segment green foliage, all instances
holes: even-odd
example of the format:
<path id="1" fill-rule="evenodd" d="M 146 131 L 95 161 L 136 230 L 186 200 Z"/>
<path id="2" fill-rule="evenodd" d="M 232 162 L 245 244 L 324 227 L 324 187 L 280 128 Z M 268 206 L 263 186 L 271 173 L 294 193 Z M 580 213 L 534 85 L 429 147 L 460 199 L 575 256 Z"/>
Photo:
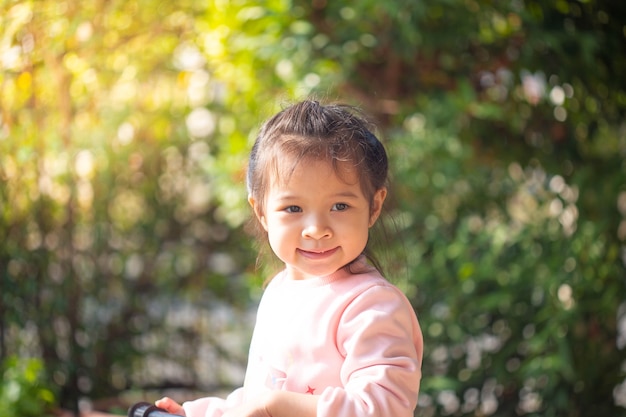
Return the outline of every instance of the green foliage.
<path id="1" fill-rule="evenodd" d="M 39 359 L 25 359 L 12 356 L 4 360 L 0 369 L 2 376 L 0 387 L 0 402 L 2 406 L 0 410 L 0 417 L 43 417 L 52 415 L 52 407 L 56 400 L 50 384 L 46 382 L 43 365 Z"/>
<path id="2" fill-rule="evenodd" d="M 18 351 L 22 345 L 42 352 L 47 370 L 61 388 L 61 405 L 72 409 L 80 394 L 101 397 L 112 395 L 139 380 L 152 382 L 155 377 L 135 369 L 142 355 L 169 356 L 170 340 L 195 343 L 195 335 L 179 323 L 169 324 L 183 303 L 194 306 L 186 327 L 207 326 L 209 330 L 221 323 L 202 323 L 201 316 L 218 305 L 213 299 L 244 307 L 249 299 L 246 283 L 254 255 L 239 230 L 231 228 L 242 223 L 242 204 L 238 214 L 217 205 L 217 194 L 228 200 L 225 183 L 234 183 L 228 172 L 211 178 L 208 167 L 220 149 L 214 140 L 220 104 L 219 87 L 201 67 L 200 53 L 187 42 L 193 36 L 194 8 L 182 13 L 177 7 L 148 2 L 118 2 L 99 6 L 47 1 L 4 4 L 0 25 L 3 29 L 0 155 L 0 269 L 2 332 L 1 354 Z M 190 370 L 177 376 L 184 384 L 193 384 L 198 374 Z M 145 341 L 155 328 L 161 336 Z M 189 114 L 196 108 L 204 109 L 193 119 Z M 20 329 L 34 329 L 35 337 Z"/>
<path id="3" fill-rule="evenodd" d="M 623 382 L 622 357 L 616 350 L 618 314 L 616 308 L 624 302 L 623 266 L 617 258 L 620 249 L 599 224 L 577 219 L 577 191 L 559 175 L 548 176 L 541 166 L 523 168 L 516 163 L 486 172 L 472 172 L 472 154 L 446 130 L 413 130 L 413 135 L 395 138 L 397 145 L 396 177 L 401 195 L 420 196 L 415 200 L 400 197 L 399 217 L 403 219 L 402 236 L 410 266 L 410 280 L 418 286 L 413 291 L 426 341 L 427 351 L 422 389 L 423 411 L 440 409 L 457 415 L 527 413 L 541 415 L 614 415 L 619 412 L 613 404 L 613 388 Z M 587 365 L 590 357 L 595 358 L 593 368 Z M 408 153 L 408 146 L 418 148 Z"/>

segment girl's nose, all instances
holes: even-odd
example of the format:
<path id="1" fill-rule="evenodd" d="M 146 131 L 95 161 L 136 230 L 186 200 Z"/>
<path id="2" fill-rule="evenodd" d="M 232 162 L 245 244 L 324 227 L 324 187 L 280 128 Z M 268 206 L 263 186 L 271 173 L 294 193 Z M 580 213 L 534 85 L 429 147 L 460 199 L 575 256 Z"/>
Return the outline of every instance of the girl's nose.
<path id="1" fill-rule="evenodd" d="M 331 229 L 326 221 L 320 216 L 310 216 L 302 231 L 302 236 L 305 238 L 317 239 L 321 239 L 331 237 L 332 233 Z"/>

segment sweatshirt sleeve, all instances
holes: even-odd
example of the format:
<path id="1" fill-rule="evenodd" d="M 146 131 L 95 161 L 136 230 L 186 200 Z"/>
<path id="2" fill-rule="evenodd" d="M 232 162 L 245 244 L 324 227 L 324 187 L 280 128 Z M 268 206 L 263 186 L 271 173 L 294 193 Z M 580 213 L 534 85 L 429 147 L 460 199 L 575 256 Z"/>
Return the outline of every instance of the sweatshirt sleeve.
<path id="1" fill-rule="evenodd" d="M 390 286 L 374 286 L 363 292 L 348 305 L 341 317 L 337 330 L 337 347 L 345 358 L 341 371 L 342 387 L 329 387 L 322 392 L 318 405 L 317 417 L 332 417 L 336 416 L 349 417 L 412 417 L 416 406 L 421 376 L 421 365 L 423 345 L 422 335 L 412 307 L 406 298 L 397 288 Z"/>
<path id="2" fill-rule="evenodd" d="M 234 391 L 225 399 L 214 397 L 205 397 L 183 403 L 183 407 L 187 417 L 221 417 L 226 410 L 242 403 L 243 395 L 243 388 L 239 388 Z"/>

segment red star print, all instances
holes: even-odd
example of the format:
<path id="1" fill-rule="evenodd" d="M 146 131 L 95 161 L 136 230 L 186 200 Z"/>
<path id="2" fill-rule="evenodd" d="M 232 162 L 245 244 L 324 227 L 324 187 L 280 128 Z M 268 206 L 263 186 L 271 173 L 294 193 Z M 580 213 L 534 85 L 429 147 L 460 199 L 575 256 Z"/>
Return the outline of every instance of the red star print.
<path id="1" fill-rule="evenodd" d="M 315 388 L 313 388 L 307 385 L 307 389 L 306 393 L 309 394 L 313 395 L 315 390 Z"/>

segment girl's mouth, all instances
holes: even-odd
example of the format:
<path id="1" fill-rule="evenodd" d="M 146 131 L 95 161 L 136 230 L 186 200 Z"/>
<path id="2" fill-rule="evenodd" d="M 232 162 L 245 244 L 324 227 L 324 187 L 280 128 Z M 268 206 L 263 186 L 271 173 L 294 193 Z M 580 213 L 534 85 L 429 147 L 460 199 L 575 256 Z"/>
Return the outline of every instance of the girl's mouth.
<path id="1" fill-rule="evenodd" d="M 310 259 L 323 259 L 330 256 L 335 253 L 338 249 L 338 247 L 336 247 L 331 249 L 325 250 L 310 250 L 298 249 L 298 252 L 303 256 Z"/>

